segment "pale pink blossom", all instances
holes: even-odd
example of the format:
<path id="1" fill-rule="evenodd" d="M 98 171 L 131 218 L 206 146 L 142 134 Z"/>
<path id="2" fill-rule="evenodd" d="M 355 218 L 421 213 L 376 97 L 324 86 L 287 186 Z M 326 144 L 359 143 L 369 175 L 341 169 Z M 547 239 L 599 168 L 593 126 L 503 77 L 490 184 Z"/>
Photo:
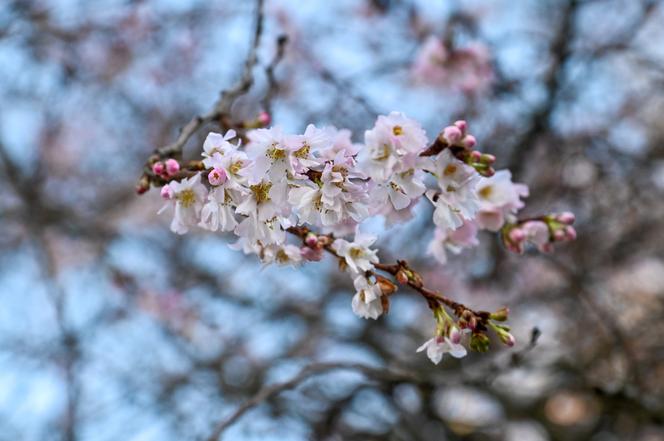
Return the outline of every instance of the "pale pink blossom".
<path id="1" fill-rule="evenodd" d="M 423 44 L 416 58 L 412 68 L 412 75 L 416 82 L 436 86 L 442 86 L 463 91 L 467 93 L 475 93 L 484 91 L 491 83 L 493 79 L 493 71 L 489 52 L 485 45 L 477 43 L 459 48 L 447 48 L 442 39 L 431 35 Z"/>
<path id="2" fill-rule="evenodd" d="M 353 242 L 349 242 L 343 239 L 334 240 L 333 247 L 338 255 L 344 259 L 352 273 L 359 273 L 373 270 L 375 263 L 378 263 L 377 251 L 369 247 L 377 240 L 376 236 L 361 233 L 357 231 Z"/>
<path id="3" fill-rule="evenodd" d="M 363 275 L 359 275 L 354 278 L 354 285 L 356 292 L 351 303 L 353 312 L 358 316 L 366 319 L 370 318 L 376 320 L 383 312 L 382 302 L 381 300 L 382 292 L 379 286 L 373 281 Z"/>
<path id="4" fill-rule="evenodd" d="M 516 184 L 511 181 L 511 173 L 507 170 L 500 170 L 490 177 L 481 179 L 477 186 L 477 193 L 479 198 L 480 208 L 477 218 L 477 222 L 480 228 L 492 231 L 498 231 L 504 225 L 506 221 L 515 221 L 514 215 L 525 205 L 521 198 L 528 196 L 528 187 L 522 184 Z"/>
<path id="5" fill-rule="evenodd" d="M 179 182 L 175 181 L 170 182 L 168 186 L 172 192 L 172 196 L 168 204 L 161 209 L 160 213 L 170 206 L 174 206 L 174 215 L 170 227 L 172 231 L 178 234 L 184 234 L 188 232 L 190 227 L 197 225 L 200 220 L 200 214 L 207 195 L 207 190 L 200 182 L 200 174 L 197 174 L 190 178 L 186 178 Z"/>
<path id="6" fill-rule="evenodd" d="M 428 340 L 416 350 L 417 352 L 421 352 L 425 350 L 429 359 L 435 364 L 439 364 L 442 359 L 444 354 L 447 353 L 456 358 L 462 358 L 466 356 L 467 352 L 466 348 L 459 343 L 453 343 L 449 337 L 437 336 Z"/>
<path id="7" fill-rule="evenodd" d="M 464 249 L 476 246 L 480 243 L 477 237 L 478 228 L 474 222 L 466 221 L 463 225 L 455 230 L 436 228 L 434 232 L 434 237 L 429 244 L 427 252 L 435 258 L 439 263 L 444 264 L 447 262 L 447 250 L 457 255 Z"/>

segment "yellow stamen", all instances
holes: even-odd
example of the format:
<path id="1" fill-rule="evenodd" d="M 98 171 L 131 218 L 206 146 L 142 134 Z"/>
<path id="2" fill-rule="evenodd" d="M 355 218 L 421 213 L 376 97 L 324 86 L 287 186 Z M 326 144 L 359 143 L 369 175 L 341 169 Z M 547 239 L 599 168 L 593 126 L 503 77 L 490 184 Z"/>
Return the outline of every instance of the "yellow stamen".
<path id="1" fill-rule="evenodd" d="M 193 205 L 196 201 L 196 197 L 194 191 L 190 189 L 186 189 L 179 193 L 177 197 L 178 200 L 184 208 L 188 208 Z"/>
<path id="2" fill-rule="evenodd" d="M 282 248 L 277 253 L 275 257 L 278 263 L 283 263 L 281 264 L 287 263 L 290 261 L 289 257 Z"/>
<path id="3" fill-rule="evenodd" d="M 250 188 L 258 204 L 269 201 L 270 199 L 269 194 L 272 184 L 268 182 L 261 182 L 260 184 L 252 185 L 251 184 Z"/>
<path id="4" fill-rule="evenodd" d="M 382 151 L 380 151 L 377 155 L 373 156 L 373 159 L 379 161 L 388 159 L 390 155 L 390 149 L 388 145 L 383 143 L 382 147 Z"/>
<path id="5" fill-rule="evenodd" d="M 358 248 L 351 248 L 350 251 L 350 256 L 355 259 L 360 257 L 364 254 L 363 253 L 362 249 Z"/>
<path id="6" fill-rule="evenodd" d="M 293 153 L 293 157 L 294 156 L 301 159 L 306 159 L 309 155 L 310 151 L 310 147 L 308 144 L 304 144 L 304 146 Z"/>
<path id="7" fill-rule="evenodd" d="M 277 144 L 273 144 L 271 148 L 270 148 L 266 151 L 266 155 L 270 158 L 274 160 L 282 159 L 286 157 L 286 152 L 282 149 L 277 148 Z"/>
<path id="8" fill-rule="evenodd" d="M 493 192 L 493 187 L 489 185 L 482 188 L 478 193 L 480 197 L 484 199 L 488 199 L 490 197 Z"/>
<path id="9" fill-rule="evenodd" d="M 243 161 L 240 160 L 233 163 L 232 164 L 229 168 L 229 172 L 234 175 L 238 173 L 242 168 L 244 164 Z"/>

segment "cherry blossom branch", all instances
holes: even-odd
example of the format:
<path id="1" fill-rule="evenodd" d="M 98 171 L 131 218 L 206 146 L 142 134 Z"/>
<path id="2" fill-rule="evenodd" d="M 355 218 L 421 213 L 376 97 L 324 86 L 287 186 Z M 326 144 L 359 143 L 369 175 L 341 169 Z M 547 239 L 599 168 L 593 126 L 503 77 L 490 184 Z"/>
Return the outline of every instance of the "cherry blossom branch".
<path id="1" fill-rule="evenodd" d="M 397 263 L 393 264 L 375 263 L 374 267 L 378 270 L 385 272 L 393 276 L 400 284 L 408 286 L 420 294 L 426 299 L 431 309 L 435 309 L 439 304 L 443 304 L 451 309 L 457 317 L 468 316 L 468 312 L 474 317 L 478 325 L 486 329 L 485 326 L 490 317 L 491 313 L 484 311 L 476 311 L 466 306 L 447 297 L 441 293 L 424 286 L 424 282 L 420 274 L 411 268 L 405 260 L 397 260 Z M 308 228 L 303 226 L 289 227 L 287 231 L 301 239 L 306 246 L 308 237 L 311 233 L 316 235 L 324 250 L 343 262 L 343 257 L 339 255 L 332 246 L 335 238 L 332 234 L 323 235 L 319 235 Z"/>
<path id="2" fill-rule="evenodd" d="M 490 177 L 494 175 L 495 171 L 492 166 L 496 159 L 493 155 L 482 153 L 472 149 L 476 144 L 476 140 L 474 136 L 469 134 L 466 121 L 457 121 L 452 125 L 444 128 L 427 148 L 418 155 L 423 158 L 436 156 L 444 150 L 448 149 L 454 157 L 475 169 L 480 174 L 486 177 Z"/>
<path id="3" fill-rule="evenodd" d="M 520 199 L 528 195 L 527 186 L 511 182 L 509 171 L 494 172 L 495 157 L 473 149 L 476 143 L 463 120 L 444 128 L 428 148 L 425 132 L 417 122 L 396 111 L 386 116 L 379 116 L 372 130 L 366 132 L 364 148 L 352 144 L 350 131 L 333 128 L 320 129 L 311 124 L 301 135 L 284 134 L 280 127 L 263 128 L 263 123 L 239 137 L 234 129 L 223 134 L 210 133 L 203 144 L 202 161 L 180 162 L 173 158 L 163 161 L 149 159 L 143 189 L 155 184 L 161 187 L 161 195 L 174 210 L 171 231 L 184 235 L 194 226 L 215 231 L 233 231 L 239 240 L 233 247 L 255 255 L 263 262 L 294 265 L 322 259 L 323 249 L 337 258 L 341 269 L 351 276 L 356 292 L 351 301 L 353 312 L 361 318 L 375 319 L 389 311 L 390 297 L 399 288 L 393 280 L 414 290 L 426 300 L 436 322 L 434 336 L 420 347 L 436 365 L 445 353 L 461 358 L 468 352 L 461 343 L 463 332 L 470 333 L 470 348 L 484 353 L 490 347 L 490 330 L 506 345 L 514 346 L 514 338 L 505 322 L 509 314 L 506 307 L 493 312 L 476 311 L 425 286 L 422 277 L 403 260 L 391 264 L 380 263 L 376 249 L 371 248 L 377 237 L 361 233 L 358 228 L 364 219 L 374 215 L 403 216 L 424 196 L 434 205 L 433 223 L 437 226 L 427 252 L 441 263 L 447 262 L 446 249 L 454 253 L 478 243 L 476 236 L 479 228 L 499 232 L 508 249 L 522 253 L 527 243 L 534 243 L 544 252 L 552 249 L 553 243 L 571 240 L 575 235 L 572 213 L 554 214 L 519 224 L 515 216 L 524 204 Z M 299 236 L 303 243 L 302 248 L 286 242 L 286 232 Z M 434 177 L 437 184 L 432 188 L 423 181 L 427 173 Z M 330 234 L 317 234 L 304 225 L 320 227 Z M 342 239 L 355 230 L 355 240 Z M 252 128 L 244 123 L 237 129 Z M 378 273 L 390 274 L 392 280 Z"/>

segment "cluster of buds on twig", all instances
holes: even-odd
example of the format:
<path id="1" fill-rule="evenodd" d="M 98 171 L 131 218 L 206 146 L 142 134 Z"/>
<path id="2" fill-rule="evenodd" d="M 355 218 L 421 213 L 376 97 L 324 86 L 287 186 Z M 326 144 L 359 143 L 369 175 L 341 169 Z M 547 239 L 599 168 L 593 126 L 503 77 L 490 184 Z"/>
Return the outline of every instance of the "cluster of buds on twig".
<path id="1" fill-rule="evenodd" d="M 194 174 L 201 171 L 207 174 L 209 184 L 212 186 L 219 186 L 224 184 L 228 176 L 223 168 L 214 168 L 206 170 L 202 161 L 184 161 L 175 157 L 168 157 L 164 159 L 161 154 L 152 154 L 146 163 L 144 171 L 135 188 L 138 195 L 143 194 L 149 190 L 151 186 L 158 187 L 162 187 L 161 195 L 168 199 L 169 191 L 164 191 L 162 186 L 171 181 L 190 177 Z M 220 124 L 228 126 L 232 126 L 241 131 L 240 135 L 247 130 L 258 129 L 266 127 L 271 123 L 271 117 L 269 113 L 262 111 L 255 118 L 235 123 L 230 122 L 227 117 L 220 117 Z"/>
<path id="2" fill-rule="evenodd" d="M 480 352 L 485 352 L 489 350 L 490 346 L 490 339 L 487 334 L 487 330 L 492 330 L 503 344 L 512 347 L 515 343 L 515 339 L 510 332 L 510 327 L 503 323 L 497 322 L 505 322 L 508 318 L 509 312 L 508 308 L 504 307 L 494 312 L 487 315 L 486 317 L 486 313 L 482 313 L 482 320 L 480 324 L 475 321 L 476 317 L 472 316 L 470 319 L 465 321 L 467 328 L 471 330 L 470 348 L 475 351 Z M 464 320 L 463 316 L 459 321 Z"/>
<path id="3" fill-rule="evenodd" d="M 468 133 L 468 127 L 467 122 L 463 120 L 459 120 L 452 125 L 445 127 L 439 134 L 431 146 L 420 155 L 423 156 L 432 156 L 436 155 L 445 149 L 449 149 L 455 157 L 464 163 L 474 168 L 481 176 L 490 177 L 494 175 L 495 171 L 492 167 L 496 160 L 495 156 L 475 150 L 473 150 L 477 143 L 476 138 L 472 135 Z"/>
<path id="4" fill-rule="evenodd" d="M 455 358 L 461 358 L 467 355 L 467 350 L 462 344 L 463 331 L 455 324 L 453 319 L 447 312 L 443 306 L 439 306 L 433 310 L 436 321 L 436 330 L 434 336 L 417 349 L 417 353 L 426 350 L 428 358 L 436 365 L 442 360 L 444 354 L 448 353 Z"/>
<path id="5" fill-rule="evenodd" d="M 438 137 L 442 137 L 449 147 L 460 147 L 466 149 L 472 149 L 476 144 L 476 138 L 472 135 L 468 133 L 468 126 L 466 121 L 460 120 L 454 123 L 453 125 L 445 127 Z"/>
<path id="6" fill-rule="evenodd" d="M 562 242 L 572 241 L 576 239 L 576 231 L 573 226 L 575 219 L 574 213 L 569 212 L 565 212 L 558 214 L 552 214 L 520 221 L 516 223 L 509 223 L 504 226 L 501 231 L 502 241 L 508 250 L 518 253 L 523 253 L 527 243 L 531 243 L 543 252 L 551 252 L 555 243 Z"/>
<path id="7" fill-rule="evenodd" d="M 148 171 L 143 175 L 136 188 L 137 193 L 142 194 L 149 190 L 151 183 L 155 183 L 155 181 L 166 182 L 175 177 L 179 173 L 181 168 L 180 164 L 176 159 L 172 158 L 163 161 L 156 155 L 150 158 L 148 162 Z"/>
<path id="8" fill-rule="evenodd" d="M 301 249 L 302 255 L 306 260 L 313 261 L 320 261 L 323 256 L 324 247 L 329 246 L 331 242 L 329 237 L 325 235 L 320 236 L 311 232 L 307 232 L 304 241 L 304 245 Z"/>
<path id="9" fill-rule="evenodd" d="M 411 284 L 416 287 L 423 287 L 423 280 L 421 275 L 417 272 L 410 268 L 406 262 L 402 260 L 397 261 L 398 269 L 395 275 L 396 280 L 402 285 Z"/>
<path id="10" fill-rule="evenodd" d="M 432 306 L 433 313 L 436 320 L 436 330 L 434 336 L 423 344 L 418 350 L 418 352 L 426 350 L 428 356 L 435 365 L 439 363 L 445 353 L 449 353 L 456 358 L 464 357 L 467 353 L 462 341 L 468 339 L 468 345 L 471 350 L 478 352 L 487 352 L 490 347 L 490 339 L 487 331 L 493 331 L 501 342 L 510 347 L 514 346 L 515 340 L 510 331 L 510 327 L 504 323 L 508 318 L 509 312 L 508 308 L 504 307 L 492 313 L 482 311 L 476 312 L 457 304 L 453 306 L 454 313 L 458 317 L 456 321 L 447 311 L 442 303 Z M 466 339 L 464 335 L 470 335 Z"/>

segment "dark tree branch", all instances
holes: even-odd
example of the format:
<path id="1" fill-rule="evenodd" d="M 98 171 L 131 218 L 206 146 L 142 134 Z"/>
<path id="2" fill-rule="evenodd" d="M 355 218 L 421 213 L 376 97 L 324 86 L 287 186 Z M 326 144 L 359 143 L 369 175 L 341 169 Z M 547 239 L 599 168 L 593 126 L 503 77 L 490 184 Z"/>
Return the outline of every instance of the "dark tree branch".
<path id="1" fill-rule="evenodd" d="M 162 157 L 167 157 L 180 154 L 186 143 L 201 127 L 210 122 L 217 121 L 224 125 L 223 119 L 229 116 L 232 105 L 238 97 L 248 92 L 254 82 L 253 71 L 258 59 L 257 53 L 263 31 L 264 19 L 264 0 L 257 0 L 255 14 L 255 23 L 252 44 L 249 53 L 245 62 L 242 74 L 237 82 L 230 88 L 221 92 L 220 97 L 214 105 L 211 111 L 203 115 L 197 115 L 184 126 L 176 140 L 170 144 L 156 149 L 155 153 Z"/>
<path id="2" fill-rule="evenodd" d="M 422 381 L 416 376 L 408 373 L 373 367 L 366 365 L 355 363 L 316 363 L 303 368 L 296 376 L 287 381 L 269 386 L 262 389 L 257 394 L 242 405 L 226 418 L 217 425 L 210 436 L 205 440 L 210 441 L 217 441 L 224 431 L 242 417 L 245 413 L 285 391 L 293 389 L 311 377 L 335 370 L 351 370 L 359 372 L 368 378 L 380 381 L 397 382 L 405 382 L 418 383 Z"/>

